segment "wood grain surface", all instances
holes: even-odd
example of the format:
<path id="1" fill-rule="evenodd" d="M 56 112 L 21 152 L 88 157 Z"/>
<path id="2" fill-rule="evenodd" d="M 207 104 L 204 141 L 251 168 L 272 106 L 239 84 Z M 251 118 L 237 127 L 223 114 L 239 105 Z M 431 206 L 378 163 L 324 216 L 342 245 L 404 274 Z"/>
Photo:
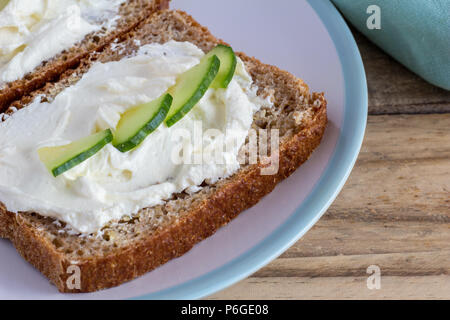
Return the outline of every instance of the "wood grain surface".
<path id="1" fill-rule="evenodd" d="M 402 66 L 373 45 L 361 35 L 354 32 L 365 64 L 369 89 L 369 117 L 365 140 L 357 163 L 342 192 L 320 221 L 299 241 L 280 257 L 250 277 L 231 287 L 208 298 L 211 299 L 450 299 L 450 92 L 432 86 Z M 379 266 L 381 274 L 381 287 L 377 289 L 367 289 L 367 268 L 372 265 Z"/>

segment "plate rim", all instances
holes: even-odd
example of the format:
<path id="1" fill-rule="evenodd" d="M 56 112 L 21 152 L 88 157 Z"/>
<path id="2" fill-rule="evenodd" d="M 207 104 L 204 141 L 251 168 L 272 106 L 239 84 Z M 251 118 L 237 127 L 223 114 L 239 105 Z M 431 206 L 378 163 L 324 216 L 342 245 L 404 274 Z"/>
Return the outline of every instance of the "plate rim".
<path id="1" fill-rule="evenodd" d="M 155 292 L 138 296 L 130 299 L 146 300 L 151 299 L 160 300 L 199 299 L 224 289 L 249 276 L 275 259 L 295 243 L 321 218 L 340 192 L 348 178 L 353 168 L 360 151 L 365 133 L 368 111 L 368 94 L 365 70 L 360 53 L 354 38 L 347 24 L 339 12 L 329 0 L 306 0 L 322 21 L 336 48 L 341 65 L 345 84 L 344 103 L 344 115 L 342 121 L 342 129 L 333 154 L 324 171 L 316 184 L 302 203 L 284 223 L 263 240 L 253 247 L 227 263 L 205 274 L 180 284 Z M 307 211 L 316 213 L 313 218 L 306 222 L 301 217 Z"/>

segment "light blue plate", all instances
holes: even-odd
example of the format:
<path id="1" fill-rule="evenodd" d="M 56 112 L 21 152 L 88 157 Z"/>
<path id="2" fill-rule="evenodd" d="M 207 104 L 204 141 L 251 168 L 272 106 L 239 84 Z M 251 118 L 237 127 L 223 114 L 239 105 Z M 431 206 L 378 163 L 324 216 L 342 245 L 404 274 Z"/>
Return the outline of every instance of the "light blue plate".
<path id="1" fill-rule="evenodd" d="M 309 4 L 319 16 L 333 41 L 339 56 L 342 67 L 345 84 L 345 109 L 341 131 L 335 150 L 321 178 L 307 197 L 293 215 L 289 218 L 275 231 L 258 244 L 230 262 L 206 274 L 179 285 L 154 293 L 138 297 L 138 299 L 195 299 L 205 297 L 225 288 L 247 277 L 276 258 L 302 237 L 319 219 L 332 203 L 344 185 L 355 163 L 363 140 L 366 125 L 368 100 L 365 72 L 358 48 L 348 27 L 340 14 L 328 0 L 308 0 Z"/>
<path id="2" fill-rule="evenodd" d="M 267 63 L 279 66 L 304 79 L 313 91 L 324 91 L 328 102 L 327 112 L 329 121 L 323 140 L 310 159 L 257 205 L 246 211 L 211 237 L 197 245 L 186 254 L 137 279 L 115 288 L 88 294 L 61 294 L 36 270 L 24 261 L 8 241 L 0 240 L 0 299 L 120 299 L 136 297 L 140 299 L 189 299 L 205 297 L 243 279 L 273 260 L 293 244 L 313 226 L 334 200 L 344 184 L 356 160 L 363 138 L 367 116 L 367 90 L 364 68 L 355 42 L 345 22 L 330 2 L 326 0 L 226 0 L 172 0 L 172 8 L 183 8 L 202 24 L 208 26 L 214 34 L 228 41 L 234 48 L 255 56 Z"/>

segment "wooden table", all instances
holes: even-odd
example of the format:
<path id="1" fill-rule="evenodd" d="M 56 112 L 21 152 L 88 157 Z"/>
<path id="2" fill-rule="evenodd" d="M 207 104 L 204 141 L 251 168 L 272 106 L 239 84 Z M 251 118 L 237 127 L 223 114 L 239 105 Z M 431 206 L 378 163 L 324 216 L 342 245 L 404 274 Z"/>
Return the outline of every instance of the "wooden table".
<path id="1" fill-rule="evenodd" d="M 279 258 L 250 277 L 231 287 L 208 298 L 211 299 L 420 299 L 425 298 L 450 299 L 450 92 L 434 87 L 427 83 L 385 54 L 361 35 L 354 31 L 364 62 L 368 79 L 369 93 L 369 115 L 366 135 L 358 161 L 349 179 L 337 199 L 318 223 L 299 241 Z M 367 268 L 372 265 L 380 267 L 380 289 L 367 289 Z"/>

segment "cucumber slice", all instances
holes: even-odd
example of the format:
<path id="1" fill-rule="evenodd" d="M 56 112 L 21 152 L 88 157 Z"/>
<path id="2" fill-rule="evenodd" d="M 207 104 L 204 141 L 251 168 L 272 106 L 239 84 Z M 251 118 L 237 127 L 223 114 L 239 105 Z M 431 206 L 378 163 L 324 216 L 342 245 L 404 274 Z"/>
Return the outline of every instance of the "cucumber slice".
<path id="1" fill-rule="evenodd" d="M 215 55 L 211 55 L 213 56 L 202 59 L 199 64 L 195 66 L 179 76 L 175 85 L 167 91 L 173 96 L 173 102 L 166 120 L 164 121 L 168 127 L 172 126 L 186 115 L 198 102 L 203 96 L 215 78 L 220 68 L 220 59 Z"/>
<path id="2" fill-rule="evenodd" d="M 168 114 L 173 99 L 170 94 L 165 94 L 156 100 L 132 108 L 123 113 L 116 128 L 112 145 L 122 152 L 126 152 L 131 150 L 138 146 L 142 141 L 162 123 Z"/>
<path id="3" fill-rule="evenodd" d="M 227 88 L 233 77 L 236 69 L 237 63 L 237 59 L 235 54 L 232 48 L 225 45 L 219 44 L 206 55 L 206 57 L 211 57 L 209 56 L 215 55 L 219 58 L 220 62 L 220 68 L 218 73 L 214 81 L 210 87 L 216 89 L 221 88 Z"/>
<path id="4" fill-rule="evenodd" d="M 88 136 L 67 145 L 51 147 L 44 147 L 37 150 L 40 159 L 51 173 L 56 177 L 86 160 L 94 155 L 104 147 L 104 146 L 112 141 L 113 137 L 111 130 L 107 128 L 107 130 Z"/>

